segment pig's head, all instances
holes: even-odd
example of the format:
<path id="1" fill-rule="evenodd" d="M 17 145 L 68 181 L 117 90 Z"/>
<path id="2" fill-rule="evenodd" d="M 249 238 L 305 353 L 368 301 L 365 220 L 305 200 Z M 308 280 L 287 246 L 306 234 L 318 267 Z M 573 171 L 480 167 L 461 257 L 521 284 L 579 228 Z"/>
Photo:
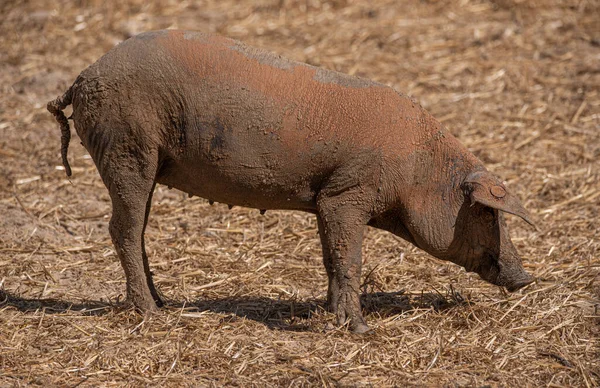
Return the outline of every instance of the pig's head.
<path id="1" fill-rule="evenodd" d="M 521 259 L 511 241 L 503 213 L 515 214 L 533 226 L 530 218 L 518 199 L 510 193 L 500 181 L 488 171 L 481 170 L 470 173 L 460 187 L 464 196 L 464 200 L 458 212 L 454 229 L 454 238 L 448 250 L 448 260 L 464 266 L 469 271 L 476 272 L 485 280 L 493 284 L 506 287 L 510 291 L 514 291 L 534 281 L 533 277 L 524 270 Z"/>
<path id="2" fill-rule="evenodd" d="M 454 185 L 448 185 L 442 190 L 431 188 L 426 195 L 414 196 L 399 207 L 389 211 L 372 221 L 371 225 L 385 229 L 411 242 L 435 257 L 461 265 L 468 271 L 478 273 L 481 278 L 493 284 L 506 287 L 510 291 L 514 291 L 534 281 L 533 277 L 524 270 L 521 259 L 511 241 L 503 212 L 516 215 L 533 225 L 526 211 L 517 198 L 510 194 L 503 184 L 487 170 L 479 170 L 469 173 L 464 180 Z"/>

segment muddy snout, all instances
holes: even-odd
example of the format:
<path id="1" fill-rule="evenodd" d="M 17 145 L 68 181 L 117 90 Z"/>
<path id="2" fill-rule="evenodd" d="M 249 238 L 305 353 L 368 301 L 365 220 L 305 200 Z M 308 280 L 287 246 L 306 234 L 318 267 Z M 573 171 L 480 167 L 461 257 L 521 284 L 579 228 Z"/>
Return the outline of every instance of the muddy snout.
<path id="1" fill-rule="evenodd" d="M 521 263 L 511 263 L 511 265 L 503 264 L 501 262 L 491 266 L 482 271 L 481 270 L 477 271 L 482 278 L 492 284 L 504 287 L 510 292 L 513 292 L 535 281 L 535 278 L 525 271 Z"/>
<path id="2" fill-rule="evenodd" d="M 496 282 L 491 282 L 500 286 L 504 286 L 509 292 L 513 292 L 535 281 L 534 277 L 525 271 L 521 264 L 510 266 L 500 266 L 500 270 Z"/>
<path id="3" fill-rule="evenodd" d="M 523 274 L 518 279 L 514 280 L 508 282 L 505 286 L 509 292 L 513 292 L 518 290 L 519 289 L 524 287 L 529 284 L 533 283 L 536 279 L 531 275 L 523 270 Z"/>

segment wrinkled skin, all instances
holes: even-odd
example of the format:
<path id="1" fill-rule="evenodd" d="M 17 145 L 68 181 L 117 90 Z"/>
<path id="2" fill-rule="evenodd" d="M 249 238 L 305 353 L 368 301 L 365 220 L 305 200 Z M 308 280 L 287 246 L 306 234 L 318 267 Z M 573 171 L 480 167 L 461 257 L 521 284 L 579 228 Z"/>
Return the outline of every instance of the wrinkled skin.
<path id="1" fill-rule="evenodd" d="M 513 213 L 528 221 L 527 213 L 496 177 L 485 170 L 484 165 L 417 103 L 385 85 L 287 60 L 223 37 L 180 31 L 161 31 L 141 34 L 118 45 L 80 75 L 70 90 L 47 106 L 62 124 L 64 164 L 68 143 L 68 123 L 61 110 L 72 102 L 75 129 L 96 164 L 114 206 L 109 230 L 127 278 L 128 299 L 140 310 L 152 310 L 161 301 L 152 282 L 143 237 L 156 182 L 211 200 L 260 209 L 289 209 L 316 213 L 329 284 L 326 302 L 341 324 L 347 321 L 356 333 L 368 330 L 360 309 L 359 294 L 362 238 L 368 225 L 390 231 L 436 257 L 464 266 L 489 282 L 515 290 L 534 280 L 523 269 L 503 219 L 503 212 Z"/>

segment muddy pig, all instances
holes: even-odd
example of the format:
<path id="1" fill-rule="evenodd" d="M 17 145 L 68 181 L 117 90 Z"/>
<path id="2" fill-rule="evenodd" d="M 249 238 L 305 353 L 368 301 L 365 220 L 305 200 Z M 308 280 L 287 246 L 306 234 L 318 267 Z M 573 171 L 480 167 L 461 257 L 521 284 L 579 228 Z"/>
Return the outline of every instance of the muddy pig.
<path id="1" fill-rule="evenodd" d="M 126 276 L 128 299 L 141 311 L 153 310 L 162 304 L 152 280 L 144 244 L 144 234 L 156 182 L 209 200 L 259 209 L 286 209 L 315 213 L 329 282 L 326 303 L 341 325 L 347 321 L 354 332 L 368 331 L 360 306 L 361 246 L 367 225 L 391 232 L 441 260 L 448 260 L 480 275 L 485 280 L 513 291 L 534 281 L 526 271 L 510 239 L 503 215 L 508 212 L 532 223 L 518 199 L 439 123 L 415 101 L 383 84 L 295 62 L 227 38 L 194 32 L 169 30 L 144 33 L 122 42 L 81 73 L 64 95 L 48 103 L 48 110 L 55 116 L 61 127 L 61 152 L 67 175 L 72 175 L 66 156 L 70 137 L 69 123 L 62 110 L 72 103 L 75 130 L 91 156 L 110 195 L 113 208 L 109 231 Z"/>

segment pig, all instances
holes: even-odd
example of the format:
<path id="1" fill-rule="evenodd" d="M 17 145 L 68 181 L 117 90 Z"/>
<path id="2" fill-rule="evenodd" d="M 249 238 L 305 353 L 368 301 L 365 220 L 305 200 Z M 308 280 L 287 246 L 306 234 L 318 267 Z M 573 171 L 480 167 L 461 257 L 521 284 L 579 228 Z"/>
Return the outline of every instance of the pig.
<path id="1" fill-rule="evenodd" d="M 143 238 L 157 182 L 212 201 L 259 209 L 284 209 L 315 213 L 328 281 L 327 305 L 339 324 L 348 324 L 351 330 L 360 334 L 369 330 L 361 311 L 359 295 L 362 240 L 367 226 L 389 231 L 435 257 L 458 264 L 491 283 L 514 291 L 535 280 L 524 269 L 520 257 L 512 243 L 503 214 L 510 213 L 532 224 L 530 216 L 515 196 L 437 120 L 410 98 L 386 85 L 293 61 L 225 37 L 189 31 L 167 30 L 143 33 L 122 42 L 82 72 L 68 90 L 46 106 L 60 124 L 62 160 L 68 177 L 72 173 L 66 156 L 70 138 L 69 122 L 62 110 L 73 104 L 72 118 L 77 134 L 92 158 L 113 202 L 109 231 L 126 276 L 127 300 L 143 313 L 163 304 L 153 283 Z"/>

